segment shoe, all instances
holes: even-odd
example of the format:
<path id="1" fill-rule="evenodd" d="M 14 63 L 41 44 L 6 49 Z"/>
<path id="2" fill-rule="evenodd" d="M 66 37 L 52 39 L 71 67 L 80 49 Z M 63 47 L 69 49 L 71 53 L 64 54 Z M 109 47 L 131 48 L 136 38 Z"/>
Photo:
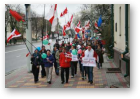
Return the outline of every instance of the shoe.
<path id="1" fill-rule="evenodd" d="M 41 77 L 43 78 L 46 77 L 42 75 Z"/>
<path id="2" fill-rule="evenodd" d="M 90 84 L 93 84 L 93 81 L 90 81 Z"/>
<path id="3" fill-rule="evenodd" d="M 87 82 L 90 83 L 90 81 Z"/>
<path id="4" fill-rule="evenodd" d="M 86 79 L 86 76 L 83 78 Z"/>
<path id="5" fill-rule="evenodd" d="M 64 84 L 64 81 L 62 81 L 61 84 Z"/>
<path id="6" fill-rule="evenodd" d="M 71 78 L 74 78 L 74 76 L 71 76 Z"/>
<path id="7" fill-rule="evenodd" d="M 51 81 L 50 81 L 47 83 L 51 84 Z"/>

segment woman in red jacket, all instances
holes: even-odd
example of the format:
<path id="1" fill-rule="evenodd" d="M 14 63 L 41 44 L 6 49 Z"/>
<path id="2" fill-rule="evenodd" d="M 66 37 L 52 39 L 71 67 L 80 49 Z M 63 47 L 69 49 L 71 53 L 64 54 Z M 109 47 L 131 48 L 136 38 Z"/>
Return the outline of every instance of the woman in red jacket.
<path id="1" fill-rule="evenodd" d="M 64 72 L 66 72 L 66 83 L 68 83 L 69 75 L 69 69 L 71 60 L 71 56 L 70 52 L 66 51 L 66 48 L 63 48 L 62 51 L 62 53 L 60 53 L 60 57 L 59 61 L 61 68 L 61 80 L 63 85 L 65 81 L 64 78 Z"/>

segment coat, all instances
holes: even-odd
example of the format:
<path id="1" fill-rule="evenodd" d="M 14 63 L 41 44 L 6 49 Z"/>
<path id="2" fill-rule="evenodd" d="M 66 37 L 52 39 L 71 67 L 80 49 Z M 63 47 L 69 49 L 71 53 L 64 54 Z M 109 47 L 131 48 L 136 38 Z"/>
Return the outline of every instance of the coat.
<path id="1" fill-rule="evenodd" d="M 41 64 L 41 57 L 40 53 L 33 53 L 32 55 L 33 57 L 31 59 L 31 64 L 33 64 L 33 66 L 37 66 Z"/>
<path id="2" fill-rule="evenodd" d="M 58 64 L 59 62 L 59 58 L 60 54 L 58 49 L 55 55 L 56 61 Z"/>
<path id="3" fill-rule="evenodd" d="M 99 63 L 103 63 L 104 61 L 103 56 L 104 52 L 100 49 L 97 49 L 96 52 L 99 58 Z"/>
<path id="4" fill-rule="evenodd" d="M 47 54 L 47 58 L 43 59 L 44 67 L 52 67 L 54 62 L 54 58 L 53 55 L 50 54 L 49 57 Z M 47 59 L 48 58 L 52 63 L 48 62 Z"/>
<path id="5" fill-rule="evenodd" d="M 66 57 L 66 54 L 71 55 L 70 52 L 67 52 L 65 55 L 62 51 L 62 53 L 60 53 L 60 57 L 59 62 L 61 67 L 65 68 L 70 67 L 71 58 L 70 57 Z M 66 59 L 67 61 L 68 62 L 65 61 Z"/>

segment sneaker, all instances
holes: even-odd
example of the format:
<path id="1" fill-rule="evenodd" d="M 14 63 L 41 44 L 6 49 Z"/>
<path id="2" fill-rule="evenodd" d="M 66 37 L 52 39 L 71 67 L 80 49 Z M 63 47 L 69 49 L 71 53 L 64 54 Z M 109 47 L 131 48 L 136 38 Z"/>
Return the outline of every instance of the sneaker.
<path id="1" fill-rule="evenodd" d="M 82 77 L 82 80 L 84 80 L 84 77 Z"/>
<path id="2" fill-rule="evenodd" d="M 71 76 L 71 78 L 74 78 L 74 76 Z"/>
<path id="3" fill-rule="evenodd" d="M 61 84 L 64 84 L 64 81 L 62 81 Z"/>

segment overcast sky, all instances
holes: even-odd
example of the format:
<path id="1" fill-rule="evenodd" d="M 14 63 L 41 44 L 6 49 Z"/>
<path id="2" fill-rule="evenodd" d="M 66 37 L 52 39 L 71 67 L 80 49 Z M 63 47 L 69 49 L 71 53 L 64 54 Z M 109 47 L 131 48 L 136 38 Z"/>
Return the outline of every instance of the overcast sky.
<path id="1" fill-rule="evenodd" d="M 80 11 L 80 8 L 81 4 L 58 4 L 57 7 L 57 11 L 60 24 L 62 27 L 65 23 L 65 19 L 67 21 L 70 19 L 71 15 Z M 31 8 L 33 12 L 34 10 L 37 14 L 42 15 L 44 14 L 44 4 L 31 4 Z M 65 17 L 60 18 L 61 11 L 62 13 L 67 6 L 68 12 L 69 13 L 65 15 Z M 50 8 L 51 4 L 45 4 L 45 14 L 46 16 Z"/>

